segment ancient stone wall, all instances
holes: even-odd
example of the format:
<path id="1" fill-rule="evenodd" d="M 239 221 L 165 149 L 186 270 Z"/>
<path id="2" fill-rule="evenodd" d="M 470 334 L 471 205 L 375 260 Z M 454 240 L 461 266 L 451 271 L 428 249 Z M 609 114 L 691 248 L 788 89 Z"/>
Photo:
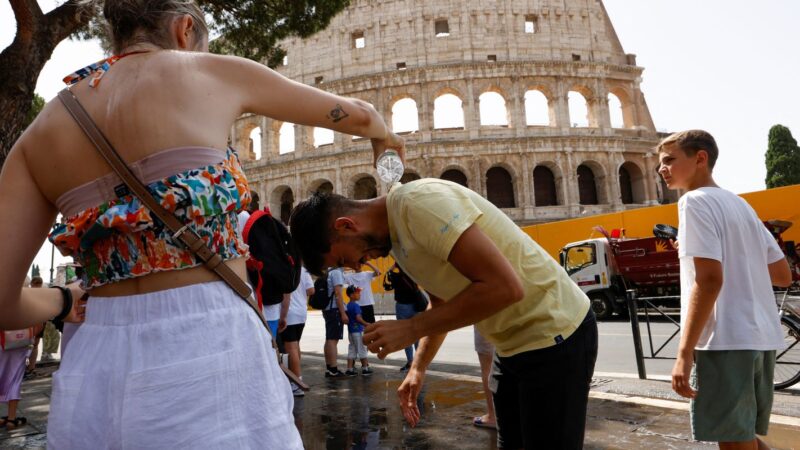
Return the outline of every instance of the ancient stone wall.
<path id="1" fill-rule="evenodd" d="M 285 65 L 277 69 L 286 76 L 335 93 L 368 101 L 390 122 L 398 101 L 414 100 L 419 129 L 407 134 L 407 176 L 457 178 L 501 207 L 518 223 L 549 221 L 652 204 L 673 199 L 656 176 L 657 157 L 652 150 L 659 138 L 640 88 L 642 68 L 635 65 L 635 57 L 624 53 L 601 2 L 593 0 L 504 0 L 492 1 L 358 0 L 333 20 L 326 30 L 306 40 L 293 39 L 283 43 L 288 52 Z M 251 186 L 275 212 L 321 188 L 356 197 L 385 193 L 386 187 L 375 181 L 369 141 L 335 133 L 332 143 L 315 146 L 314 128 L 294 125 L 294 152 L 279 154 L 282 123 L 265 117 L 244 116 L 232 128 L 231 140 L 242 153 Z M 463 114 L 463 126 L 441 127 L 435 123 L 435 103 L 442 95 L 455 95 L 463 106 L 453 114 Z M 481 125 L 481 104 L 487 92 L 499 94 L 506 106 L 503 124 Z M 532 105 L 526 100 L 530 94 L 542 95 L 545 121 L 531 125 Z M 570 95 L 585 102 L 586 118 L 570 116 Z M 260 149 L 252 149 L 251 131 L 261 129 Z M 610 110 L 609 98 L 617 102 L 618 111 Z M 612 125 L 613 114 L 620 119 Z"/>

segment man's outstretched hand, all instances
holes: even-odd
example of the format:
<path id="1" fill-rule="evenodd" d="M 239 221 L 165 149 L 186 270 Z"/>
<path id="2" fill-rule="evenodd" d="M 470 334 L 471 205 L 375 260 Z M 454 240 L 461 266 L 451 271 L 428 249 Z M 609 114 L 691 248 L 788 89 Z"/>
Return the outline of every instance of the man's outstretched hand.
<path id="1" fill-rule="evenodd" d="M 384 359 L 388 354 L 405 348 L 411 345 L 419 339 L 414 330 L 413 324 L 411 319 L 405 320 L 395 320 L 379 321 L 366 327 L 363 336 L 363 341 L 369 350 L 377 355 L 379 359 Z"/>
<path id="2" fill-rule="evenodd" d="M 397 393 L 401 409 L 404 417 L 411 427 L 415 427 L 420 422 L 420 413 L 417 401 L 424 379 L 424 372 L 412 367 L 408 372 L 404 380 L 398 389 Z"/>

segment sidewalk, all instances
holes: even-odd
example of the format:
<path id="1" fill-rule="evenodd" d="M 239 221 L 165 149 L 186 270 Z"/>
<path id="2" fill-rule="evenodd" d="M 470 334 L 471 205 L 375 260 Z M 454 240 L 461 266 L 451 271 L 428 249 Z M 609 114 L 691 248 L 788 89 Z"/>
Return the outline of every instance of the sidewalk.
<path id="1" fill-rule="evenodd" d="M 394 394 L 404 375 L 399 369 L 399 363 L 374 363 L 376 373 L 370 377 L 358 377 L 330 381 L 322 376 L 323 357 L 315 353 L 303 353 L 304 380 L 313 388 L 295 403 L 296 420 L 307 449 L 344 449 L 359 445 L 364 448 L 459 449 L 496 449 L 495 432 L 471 426 L 472 417 L 482 414 L 485 407 L 477 366 L 434 363 L 431 367 L 421 401 L 424 421 L 413 430 L 404 423 Z M 688 404 L 672 395 L 668 382 L 611 378 L 596 378 L 590 396 L 585 445 L 586 449 L 637 449 L 641 448 L 708 449 L 716 448 L 713 444 L 691 442 L 689 438 Z M 0 428 L 0 449 L 44 448 L 47 416 L 50 401 L 51 375 L 58 365 L 53 364 L 37 367 L 40 377 L 24 382 L 20 414 L 28 417 L 29 425 L 10 431 Z M 773 419 L 767 442 L 774 448 L 785 449 L 800 448 L 800 395 L 777 393 Z"/>

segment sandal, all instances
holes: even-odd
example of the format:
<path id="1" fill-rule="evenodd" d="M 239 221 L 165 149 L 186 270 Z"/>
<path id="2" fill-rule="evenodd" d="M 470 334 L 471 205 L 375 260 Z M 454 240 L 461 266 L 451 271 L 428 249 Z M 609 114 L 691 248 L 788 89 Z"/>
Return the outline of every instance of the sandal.
<path id="1" fill-rule="evenodd" d="M 483 418 L 480 416 L 473 418 L 472 424 L 477 427 L 482 428 L 492 429 L 496 430 L 496 424 L 494 423 L 484 422 Z"/>
<path id="2" fill-rule="evenodd" d="M 25 425 L 27 424 L 27 419 L 24 417 L 18 417 L 14 419 L 5 419 L 5 425 L 8 430 L 12 430 Z"/>

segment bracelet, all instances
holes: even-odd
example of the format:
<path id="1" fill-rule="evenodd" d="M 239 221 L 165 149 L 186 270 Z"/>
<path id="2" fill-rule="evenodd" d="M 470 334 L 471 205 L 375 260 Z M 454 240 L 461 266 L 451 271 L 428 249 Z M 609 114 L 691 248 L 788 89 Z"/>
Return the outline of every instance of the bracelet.
<path id="1" fill-rule="evenodd" d="M 65 287 L 59 286 L 52 286 L 52 287 L 60 290 L 62 295 L 63 303 L 62 309 L 58 316 L 51 320 L 55 322 L 63 322 L 66 317 L 68 316 L 72 309 L 73 303 L 73 297 L 70 289 Z"/>

